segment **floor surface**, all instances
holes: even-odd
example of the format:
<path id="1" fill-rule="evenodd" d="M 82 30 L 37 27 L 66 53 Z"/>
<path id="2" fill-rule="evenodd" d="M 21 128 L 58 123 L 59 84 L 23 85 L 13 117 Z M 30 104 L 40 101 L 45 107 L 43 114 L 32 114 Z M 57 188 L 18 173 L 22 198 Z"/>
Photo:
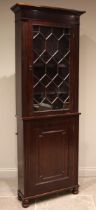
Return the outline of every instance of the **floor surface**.
<path id="1" fill-rule="evenodd" d="M 80 178 L 79 185 L 80 183 L 80 190 L 78 195 L 68 194 L 64 194 L 60 196 L 56 196 L 49 199 L 45 199 L 42 201 L 37 201 L 29 206 L 27 209 L 30 210 L 96 210 L 96 177 L 91 177 L 93 178 Z M 0 179 L 0 210 L 19 210 L 23 209 L 21 205 L 21 202 L 17 200 L 16 194 L 17 190 L 17 182 L 15 178 L 3 179 L 4 178 Z"/>

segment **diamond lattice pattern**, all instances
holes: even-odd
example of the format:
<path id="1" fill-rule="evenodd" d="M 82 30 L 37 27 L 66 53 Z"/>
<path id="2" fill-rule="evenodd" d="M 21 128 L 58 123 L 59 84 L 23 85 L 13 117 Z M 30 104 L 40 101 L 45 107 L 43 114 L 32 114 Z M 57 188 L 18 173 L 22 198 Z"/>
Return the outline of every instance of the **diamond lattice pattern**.
<path id="1" fill-rule="evenodd" d="M 70 29 L 66 28 L 47 27 L 43 26 L 33 26 L 33 105 L 34 111 L 55 110 L 59 110 L 63 109 L 64 110 L 69 109 L 69 104 L 70 100 L 69 93 L 69 81 L 70 73 L 69 69 L 70 65 Z"/>

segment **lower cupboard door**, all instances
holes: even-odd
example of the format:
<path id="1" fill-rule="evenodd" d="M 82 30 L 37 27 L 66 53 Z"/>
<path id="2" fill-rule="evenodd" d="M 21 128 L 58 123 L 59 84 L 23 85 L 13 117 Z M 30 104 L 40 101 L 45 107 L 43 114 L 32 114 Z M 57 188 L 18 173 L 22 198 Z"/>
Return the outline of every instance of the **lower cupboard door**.
<path id="1" fill-rule="evenodd" d="M 77 179 L 78 171 L 77 165 L 78 159 L 78 144 L 77 125 L 76 127 L 74 122 L 67 124 L 65 124 L 63 129 L 63 127 L 50 127 L 43 130 L 40 128 L 35 129 L 37 130 L 31 131 L 31 138 L 29 141 L 29 160 L 28 167 L 29 167 L 27 171 L 29 171 L 28 177 L 27 186 L 29 186 L 27 191 L 29 196 L 32 196 L 50 192 L 50 191 L 54 191 L 53 192 L 67 188 L 69 188 L 75 184 L 76 184 L 78 177 Z"/>

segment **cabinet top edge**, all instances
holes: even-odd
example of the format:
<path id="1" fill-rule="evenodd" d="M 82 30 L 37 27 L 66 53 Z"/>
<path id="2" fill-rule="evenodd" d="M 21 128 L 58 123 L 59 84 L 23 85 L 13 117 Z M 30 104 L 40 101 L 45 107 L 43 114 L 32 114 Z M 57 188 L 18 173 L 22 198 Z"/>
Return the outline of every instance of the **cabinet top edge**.
<path id="1" fill-rule="evenodd" d="M 44 6 L 40 5 L 36 6 L 38 5 L 27 4 L 21 3 L 17 3 L 11 7 L 11 9 L 14 13 L 18 12 L 18 11 L 23 9 L 36 10 L 41 10 L 58 12 L 62 12 L 66 14 L 66 15 L 70 14 L 71 15 L 75 15 L 79 16 L 85 13 L 87 11 L 82 11 L 70 9 L 56 7 Z"/>

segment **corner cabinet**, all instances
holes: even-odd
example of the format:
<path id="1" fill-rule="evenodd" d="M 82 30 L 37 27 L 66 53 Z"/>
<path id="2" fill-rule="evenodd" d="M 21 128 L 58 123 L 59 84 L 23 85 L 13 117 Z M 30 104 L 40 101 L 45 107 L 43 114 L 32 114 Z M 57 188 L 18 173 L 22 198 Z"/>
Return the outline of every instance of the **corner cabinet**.
<path id="1" fill-rule="evenodd" d="M 74 193 L 78 193 L 78 127 L 79 123 L 78 102 L 78 79 L 79 57 L 79 23 L 80 15 L 84 13 L 84 11 L 80 11 L 65 9 L 27 5 L 23 4 L 16 4 L 11 8 L 15 14 L 16 49 L 16 105 L 17 127 L 18 155 L 18 199 L 22 201 L 23 208 L 29 205 L 30 200 L 62 191 L 70 190 Z"/>

